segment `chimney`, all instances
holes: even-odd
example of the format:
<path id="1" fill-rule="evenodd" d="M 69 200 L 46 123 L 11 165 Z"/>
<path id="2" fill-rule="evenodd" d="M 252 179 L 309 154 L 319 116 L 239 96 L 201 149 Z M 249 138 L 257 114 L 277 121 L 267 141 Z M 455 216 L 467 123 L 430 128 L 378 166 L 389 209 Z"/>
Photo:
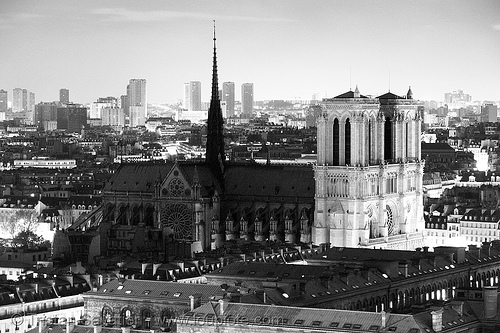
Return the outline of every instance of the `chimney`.
<path id="1" fill-rule="evenodd" d="M 37 283 L 35 283 L 35 293 L 37 293 L 38 295 L 39 291 L 39 284 Z"/>
<path id="2" fill-rule="evenodd" d="M 103 276 L 104 275 L 100 274 L 98 276 L 98 285 L 99 287 L 103 285 L 104 283 Z"/>
<path id="3" fill-rule="evenodd" d="M 94 331 L 93 329 L 94 332 L 92 333 L 101 333 L 102 329 L 102 326 L 101 325 L 97 325 L 93 327 Z"/>
<path id="4" fill-rule="evenodd" d="M 161 265 L 161 263 L 153 263 L 153 276 L 156 274 L 158 269 Z"/>
<path id="5" fill-rule="evenodd" d="M 190 302 L 190 310 L 193 311 L 193 310 L 201 305 L 201 294 L 194 294 L 196 295 L 191 295 L 189 296 Z"/>
<path id="6" fill-rule="evenodd" d="M 423 249 L 424 256 L 425 255 L 427 255 L 429 251 L 428 252 L 429 248 L 428 246 L 424 246 Z"/>
<path id="7" fill-rule="evenodd" d="M 427 258 L 429 265 L 431 265 L 432 267 L 436 267 L 436 260 L 435 256 L 430 256 Z"/>
<path id="8" fill-rule="evenodd" d="M 491 318 L 496 317 L 498 305 L 497 307 L 498 293 L 498 286 L 486 286 L 484 287 L 483 287 L 484 309 L 484 313 L 486 318 Z"/>
<path id="9" fill-rule="evenodd" d="M 469 254 L 470 253 L 478 257 L 479 259 L 481 256 L 481 249 L 479 248 L 475 245 L 470 245 L 468 246 L 469 250 Z"/>
<path id="10" fill-rule="evenodd" d="M 463 316 L 463 307 L 464 303 L 460 301 L 452 301 L 451 304 L 452 309 L 461 317 Z"/>
<path id="11" fill-rule="evenodd" d="M 121 327 L 122 333 L 130 333 L 131 329 L 130 330 L 130 326 L 123 326 Z"/>
<path id="12" fill-rule="evenodd" d="M 387 314 L 383 309 L 380 313 L 381 315 L 381 328 L 385 328 L 387 323 Z"/>
<path id="13" fill-rule="evenodd" d="M 225 310 L 226 312 L 227 305 L 227 301 L 223 299 L 221 299 L 220 298 L 219 303 L 220 316 L 224 316 Z"/>
<path id="14" fill-rule="evenodd" d="M 412 265 L 419 270 L 421 269 L 421 266 L 420 259 L 416 258 L 413 258 L 412 261 Z"/>
<path id="15" fill-rule="evenodd" d="M 75 326 L 75 322 L 71 319 L 70 319 L 66 321 L 66 333 L 70 333 L 74 330 Z"/>
<path id="16" fill-rule="evenodd" d="M 442 319 L 443 309 L 441 308 L 435 311 L 431 311 L 432 321 L 432 329 L 436 332 L 441 332 L 442 330 Z"/>
<path id="17" fill-rule="evenodd" d="M 487 257 L 491 256 L 490 255 L 491 242 L 483 242 L 481 246 L 481 250 L 484 256 L 485 255 Z"/>
<path id="18" fill-rule="evenodd" d="M 46 325 L 46 320 L 45 318 L 41 318 L 38 323 L 38 332 L 41 333 L 42 333 Z"/>
<path id="19" fill-rule="evenodd" d="M 408 277 L 408 262 L 404 261 L 400 261 L 399 264 L 399 271 L 404 277 Z"/>

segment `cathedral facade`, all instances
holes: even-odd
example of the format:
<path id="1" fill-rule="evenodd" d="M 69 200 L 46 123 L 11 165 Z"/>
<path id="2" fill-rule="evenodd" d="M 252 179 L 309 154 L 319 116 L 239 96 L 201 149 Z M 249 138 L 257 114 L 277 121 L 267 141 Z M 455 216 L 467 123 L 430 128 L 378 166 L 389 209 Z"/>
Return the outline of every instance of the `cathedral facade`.
<path id="1" fill-rule="evenodd" d="M 422 246 L 424 225 L 423 219 L 422 186 L 422 178 L 424 163 L 420 159 L 420 141 L 421 119 L 418 109 L 418 104 L 413 98 L 411 90 L 403 97 L 390 93 L 375 98 L 371 98 L 361 95 L 356 87 L 355 92 L 351 91 L 333 98 L 323 100 L 317 118 L 317 138 L 318 150 L 317 163 L 314 168 L 315 186 L 315 207 L 313 233 L 313 243 L 327 247 L 333 246 L 402 249 L 411 249 Z"/>

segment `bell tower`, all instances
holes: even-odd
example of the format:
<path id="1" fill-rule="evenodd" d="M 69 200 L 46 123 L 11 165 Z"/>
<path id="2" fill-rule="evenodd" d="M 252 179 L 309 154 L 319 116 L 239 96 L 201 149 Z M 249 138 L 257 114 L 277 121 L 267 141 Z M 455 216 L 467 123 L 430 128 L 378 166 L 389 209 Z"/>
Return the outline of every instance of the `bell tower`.
<path id="1" fill-rule="evenodd" d="M 390 93 L 374 98 L 361 95 L 357 86 L 355 92 L 351 91 L 333 98 L 325 99 L 321 102 L 322 112 L 317 115 L 318 154 L 315 169 L 315 222 L 312 233 L 313 243 L 327 247 L 334 246 L 403 249 L 411 249 L 423 245 L 422 178 L 423 164 L 420 160 L 420 133 L 421 119 L 417 109 L 418 105 L 410 93 L 403 97 Z"/>

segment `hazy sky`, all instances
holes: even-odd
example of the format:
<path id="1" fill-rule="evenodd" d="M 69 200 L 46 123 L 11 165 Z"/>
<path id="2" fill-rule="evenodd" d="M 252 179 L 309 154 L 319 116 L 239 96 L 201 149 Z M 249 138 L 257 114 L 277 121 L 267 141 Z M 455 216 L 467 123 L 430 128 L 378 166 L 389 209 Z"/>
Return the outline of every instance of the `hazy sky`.
<path id="1" fill-rule="evenodd" d="M 146 78 L 149 103 L 174 102 L 183 97 L 183 82 L 201 80 L 203 100 L 209 101 L 212 57 L 212 20 L 216 19 L 219 81 L 234 81 L 236 86 L 236 99 L 240 99 L 241 83 L 254 82 L 254 99 L 310 99 L 315 92 L 320 97 L 339 95 L 358 84 L 361 94 L 382 94 L 390 90 L 397 94 L 405 94 L 410 84 L 417 99 L 442 101 L 444 92 L 462 89 L 476 100 L 500 100 L 500 1 L 442 0 L 342 0 L 255 0 L 145 1 L 108 0 L 88 1 L 46 0 L 42 1 L 0 0 L 0 89 L 8 90 L 10 99 L 13 88 L 20 87 L 35 92 L 37 101 L 59 100 L 59 88 L 69 88 L 71 101 L 82 103 L 92 102 L 99 97 L 123 95 L 129 78 Z"/>

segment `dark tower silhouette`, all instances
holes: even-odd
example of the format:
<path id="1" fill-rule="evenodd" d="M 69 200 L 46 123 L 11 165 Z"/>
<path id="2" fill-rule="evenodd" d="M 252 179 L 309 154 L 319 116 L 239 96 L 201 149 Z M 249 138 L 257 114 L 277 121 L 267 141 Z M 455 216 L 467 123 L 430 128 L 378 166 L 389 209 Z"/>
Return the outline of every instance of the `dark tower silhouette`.
<path id="1" fill-rule="evenodd" d="M 223 176 L 225 159 L 223 131 L 223 119 L 220 104 L 218 85 L 216 50 L 215 21 L 214 22 L 214 39 L 213 37 L 214 45 L 212 83 L 212 88 L 210 106 L 208 113 L 207 128 L 206 159 L 207 163 L 217 178 L 221 186 L 223 186 Z"/>

